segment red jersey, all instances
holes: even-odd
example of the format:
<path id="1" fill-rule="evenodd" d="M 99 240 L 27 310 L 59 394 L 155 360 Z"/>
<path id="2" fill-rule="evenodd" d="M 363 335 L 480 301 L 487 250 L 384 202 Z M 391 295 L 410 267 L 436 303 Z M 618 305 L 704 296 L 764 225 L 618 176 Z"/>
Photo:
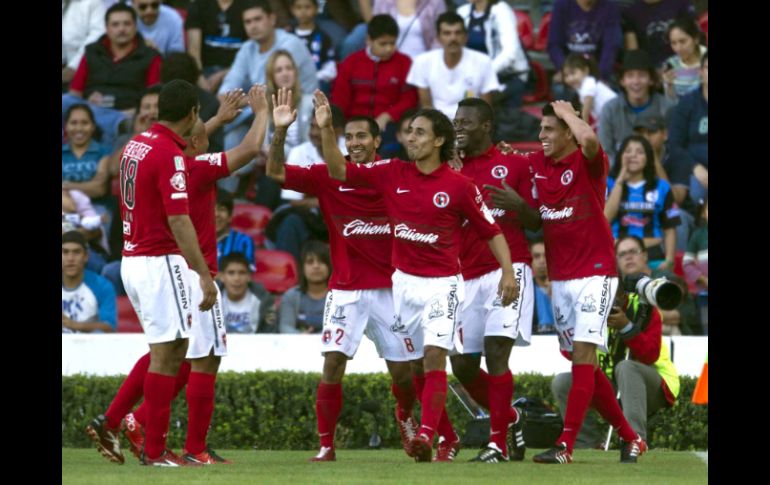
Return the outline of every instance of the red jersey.
<path id="1" fill-rule="evenodd" d="M 394 270 L 391 263 L 392 243 L 392 233 L 384 201 L 381 195 L 373 189 L 363 188 L 354 188 L 330 177 L 326 164 L 316 164 L 305 167 L 286 166 L 284 187 L 318 197 L 319 203 L 324 220 L 329 230 L 329 239 L 333 270 L 330 280 L 330 289 L 353 290 L 381 288 L 390 288 L 392 284 L 391 276 Z"/>
<path id="2" fill-rule="evenodd" d="M 492 215 L 484 203 L 480 191 L 470 179 L 454 171 L 444 163 L 430 174 L 420 173 L 415 164 L 394 158 L 363 165 L 347 164 L 347 187 L 370 186 L 382 194 L 394 230 L 393 261 L 394 267 L 408 274 L 426 277 L 442 277 L 460 274 L 459 256 L 461 239 L 461 227 L 467 220 L 482 240 L 488 240 L 501 232 Z"/>
<path id="3" fill-rule="evenodd" d="M 189 204 L 191 219 L 197 234 L 201 250 L 212 277 L 218 272 L 217 259 L 217 245 L 215 219 L 216 200 L 217 196 L 216 181 L 230 175 L 225 153 L 219 152 L 200 155 L 196 157 L 186 157 L 187 168 L 189 172 L 190 196 Z"/>
<path id="4" fill-rule="evenodd" d="M 586 160 L 579 145 L 577 150 L 558 163 L 546 157 L 542 150 L 528 155 L 534 174 L 535 195 L 540 205 L 549 278 L 556 281 L 576 279 L 592 276 L 617 276 L 613 239 L 609 224 L 604 215 L 604 210 L 609 162 L 601 146 L 593 160 Z"/>
<path id="5" fill-rule="evenodd" d="M 120 189 L 124 247 L 122 252 L 123 256 L 159 256 L 173 254 L 181 254 L 167 221 L 168 216 L 189 214 L 187 183 L 188 176 L 183 151 L 186 145 L 183 139 L 166 127 L 155 122 L 148 130 L 132 138 L 125 147 L 121 155 L 120 168 Z"/>
<path id="6" fill-rule="evenodd" d="M 512 262 L 526 263 L 531 265 L 532 260 L 525 234 L 517 213 L 493 207 L 489 191 L 483 188 L 487 184 L 502 188 L 502 179 L 513 189 L 532 207 L 536 208 L 532 193 L 532 184 L 528 158 L 518 155 L 504 155 L 493 145 L 484 153 L 475 157 L 466 157 L 463 161 L 462 174 L 472 179 L 482 192 L 486 203 L 503 233 L 509 246 Z M 499 264 L 487 244 L 480 240 L 476 232 L 465 225 L 463 233 L 460 256 L 463 276 L 466 280 L 476 278 L 499 268 Z"/>

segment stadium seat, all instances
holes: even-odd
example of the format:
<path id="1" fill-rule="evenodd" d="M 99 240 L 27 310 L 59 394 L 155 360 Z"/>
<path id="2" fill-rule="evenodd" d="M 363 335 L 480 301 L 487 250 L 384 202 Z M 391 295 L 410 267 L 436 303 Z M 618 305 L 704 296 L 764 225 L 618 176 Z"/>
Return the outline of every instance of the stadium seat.
<path id="1" fill-rule="evenodd" d="M 697 23 L 704 36 L 706 45 L 708 45 L 708 11 L 704 11 L 697 19 Z"/>
<path id="2" fill-rule="evenodd" d="M 532 105 L 522 106 L 521 111 L 528 113 L 537 118 L 542 119 L 542 104 L 530 104 Z"/>
<path id="3" fill-rule="evenodd" d="M 522 98 L 523 103 L 528 104 L 545 101 L 549 101 L 551 97 L 550 94 L 549 80 L 548 75 L 544 67 L 538 62 L 534 61 L 530 61 L 532 73 L 535 77 L 535 88 L 533 93 L 529 94 L 524 94 Z"/>
<path id="4" fill-rule="evenodd" d="M 517 29 L 522 46 L 526 50 L 531 50 L 534 46 L 534 27 L 530 15 L 526 12 L 517 9 L 515 11 L 517 23 Z"/>
<path id="5" fill-rule="evenodd" d="M 545 52 L 547 48 L 548 38 L 548 33 L 551 17 L 551 12 L 546 12 L 542 17 L 537 31 L 536 36 L 532 50 L 543 52 Z"/>
<path id="6" fill-rule="evenodd" d="M 234 205 L 233 216 L 231 224 L 233 228 L 250 236 L 258 247 L 264 247 L 265 236 L 264 231 L 272 215 L 272 211 L 268 208 L 263 206 L 249 203 L 237 203 Z"/>
<path id="7" fill-rule="evenodd" d="M 139 333 L 143 332 L 142 327 L 130 301 L 127 295 L 117 296 L 117 320 L 118 318 L 117 332 L 126 333 Z"/>
<path id="8" fill-rule="evenodd" d="M 676 251 L 673 270 L 675 274 L 683 278 L 684 278 L 683 261 L 684 251 Z"/>
<path id="9" fill-rule="evenodd" d="M 537 151 L 542 149 L 542 144 L 538 141 L 524 141 L 522 142 L 508 142 L 509 145 L 516 150 L 527 153 Z"/>
<path id="10" fill-rule="evenodd" d="M 293 256 L 287 252 L 279 250 L 257 249 L 255 255 L 257 270 L 252 276 L 253 280 L 264 285 L 266 289 L 272 293 L 283 293 L 290 288 L 296 285 L 298 281 L 298 275 L 297 266 Z"/>

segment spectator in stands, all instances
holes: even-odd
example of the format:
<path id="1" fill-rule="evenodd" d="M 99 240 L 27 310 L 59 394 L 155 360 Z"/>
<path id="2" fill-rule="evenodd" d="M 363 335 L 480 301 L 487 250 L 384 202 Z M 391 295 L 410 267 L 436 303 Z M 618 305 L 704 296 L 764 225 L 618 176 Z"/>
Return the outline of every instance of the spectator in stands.
<path id="1" fill-rule="evenodd" d="M 521 107 L 524 90 L 530 67 L 519 38 L 515 12 L 505 1 L 495 0 L 471 0 L 470 2 L 459 7 L 457 12 L 464 20 L 468 33 L 467 47 L 490 56 L 494 70 L 503 89 L 499 96 L 496 96 L 495 103 L 498 107 L 503 106 L 507 109 L 516 109 Z"/>
<path id="2" fill-rule="evenodd" d="M 676 246 L 676 226 L 680 223 L 679 210 L 674 201 L 669 183 L 656 175 L 652 147 L 646 139 L 638 135 L 631 135 L 624 140 L 618 153 L 618 159 L 609 174 L 607 181 L 607 200 L 604 211 L 616 239 L 627 234 L 634 235 L 642 239 L 651 259 L 651 268 L 673 269 Z"/>
<path id="3" fill-rule="evenodd" d="M 648 264 L 648 254 L 643 242 L 639 237 L 630 235 L 618 237 L 615 245 L 618 270 L 621 277 L 638 273 L 643 273 L 653 278 L 666 277 L 679 285 L 683 292 L 683 297 L 678 307 L 673 310 L 664 311 L 659 309 L 661 315 L 664 335 L 701 335 L 701 329 L 694 300 L 688 291 L 684 281 L 669 270 L 663 270 L 659 268 L 652 270 Z"/>
<path id="4" fill-rule="evenodd" d="M 287 133 L 285 147 L 287 151 L 309 141 L 310 134 L 313 117 L 313 93 L 303 92 L 297 67 L 290 53 L 285 50 L 276 50 L 270 57 L 266 65 L 267 83 L 267 92 L 269 109 L 272 114 L 272 96 L 277 94 L 279 88 L 288 88 L 292 90 L 292 108 L 297 109 L 297 121 L 292 125 L 293 129 Z M 272 117 L 268 127 L 268 135 L 265 139 L 270 139 L 273 129 Z"/>
<path id="5" fill-rule="evenodd" d="M 62 5 L 62 89 L 65 93 L 81 61 L 86 45 L 91 44 L 104 34 L 105 30 L 104 18 L 105 12 L 105 7 L 102 0 L 63 0 Z"/>
<path id="6" fill-rule="evenodd" d="M 203 88 L 213 93 L 217 92 L 223 80 L 234 60 L 237 52 L 247 39 L 243 22 L 243 11 L 247 4 L 247 0 L 197 0 L 189 4 L 185 25 L 187 37 L 187 51 L 195 60 L 198 67 L 202 73 L 198 83 Z"/>
<path id="7" fill-rule="evenodd" d="M 702 56 L 706 53 L 706 47 L 700 44 L 701 34 L 694 20 L 689 18 L 675 20 L 669 28 L 668 35 L 674 55 L 668 58 L 663 67 L 662 75 L 665 94 L 670 98 L 676 100 L 698 88 L 701 83 L 700 69 Z"/>
<path id="8" fill-rule="evenodd" d="M 623 89 L 622 95 L 608 102 L 600 113 L 599 128 L 598 134 L 600 143 L 612 164 L 616 158 L 618 147 L 625 138 L 632 133 L 634 124 L 639 120 L 645 117 L 661 117 L 665 118 L 672 102 L 654 90 L 655 79 L 656 73 L 647 53 L 642 50 L 634 50 L 625 53 L 620 73 L 620 84 Z"/>
<path id="9" fill-rule="evenodd" d="M 157 121 L 158 115 L 158 103 L 159 95 L 162 85 L 157 84 L 144 91 L 136 108 L 136 113 L 131 119 L 131 131 L 120 135 L 116 137 L 111 148 L 111 153 L 109 157 L 109 177 L 119 176 L 119 166 L 121 154 L 124 147 L 129 140 L 135 136 L 149 129 L 151 125 Z"/>
<path id="10" fill-rule="evenodd" d="M 224 317 L 227 333 L 278 333 L 277 316 L 274 304 L 274 297 L 260 284 L 251 280 L 252 272 L 249 261 L 242 253 L 234 252 L 222 258 L 219 269 L 221 282 L 220 286 L 222 298 Z"/>
<path id="11" fill-rule="evenodd" d="M 446 3 L 442 0 L 358 0 L 365 23 L 357 25 L 343 42 L 340 59 L 344 60 L 354 52 L 363 49 L 368 28 L 367 24 L 377 15 L 388 15 L 396 21 L 398 28 L 396 43 L 397 50 L 413 60 L 421 53 L 441 47 L 437 40 L 436 21 L 439 16 L 446 11 Z"/>
<path id="12" fill-rule="evenodd" d="M 612 78 L 614 65 L 622 40 L 620 16 L 616 3 L 609 0 L 554 0 L 552 14 L 548 33 L 547 50 L 556 70 L 553 80 L 554 96 L 558 99 L 570 99 L 565 91 L 558 86 L 562 82 L 561 71 L 566 56 L 571 53 L 582 54 L 592 54 L 598 61 L 599 79 L 609 82 Z M 602 143 L 605 150 L 608 148 Z"/>
<path id="13" fill-rule="evenodd" d="M 318 87 L 318 83 L 315 65 L 303 41 L 293 34 L 275 28 L 276 17 L 268 0 L 253 0 L 243 12 L 244 28 L 249 39 L 240 48 L 230 69 L 219 88 L 218 95 L 221 100 L 225 93 L 236 88 L 242 88 L 245 92 L 252 84 L 265 84 L 267 76 L 267 64 L 273 53 L 278 50 L 284 50 L 290 53 L 296 67 L 303 93 L 312 94 Z M 229 149 L 239 144 L 251 124 L 253 114 L 249 108 L 245 107 L 240 115 L 231 123 L 225 127 L 225 148 Z"/>
<path id="14" fill-rule="evenodd" d="M 548 277 L 544 243 L 541 237 L 531 241 L 530 248 L 532 259 L 533 281 L 535 285 L 534 291 L 535 297 L 535 320 L 533 323 L 533 333 L 540 334 L 556 334 L 554 326 L 555 322 L 553 315 L 551 295 L 551 283 Z"/>
<path id="15" fill-rule="evenodd" d="M 72 190 L 62 189 L 62 232 L 77 231 L 84 235 L 88 246 L 88 258 L 86 268 L 99 274 L 106 263 L 105 257 L 108 256 L 106 235 L 102 229 L 102 218 L 94 208 L 88 196 L 78 190 Z"/>
<path id="16" fill-rule="evenodd" d="M 690 291 L 697 296 L 697 300 L 700 311 L 701 322 L 705 335 L 708 335 L 708 199 L 706 199 L 701 206 L 696 224 L 699 228 L 692 234 L 683 258 L 683 268 Z"/>
<path id="17" fill-rule="evenodd" d="M 114 332 L 117 327 L 116 310 L 116 297 L 112 285 L 105 279 L 93 272 L 85 269 L 88 257 L 86 240 L 83 234 L 77 231 L 70 231 L 62 234 L 62 333 Z"/>
<path id="18" fill-rule="evenodd" d="M 462 17 L 453 12 L 447 12 L 440 15 L 437 21 L 438 38 L 443 48 L 423 53 L 414 60 L 407 79 L 408 83 L 418 88 L 420 108 L 436 108 L 452 119 L 457 109 L 459 101 L 468 97 L 478 97 L 492 104 L 493 93 L 501 90 L 491 59 L 488 55 L 466 48 L 468 35 Z"/>
<path id="19" fill-rule="evenodd" d="M 337 77 L 336 54 L 330 37 L 316 25 L 316 18 L 319 9 L 318 0 L 290 0 L 291 12 L 297 24 L 287 30 L 304 41 L 317 70 L 317 79 L 322 90 L 328 93 L 330 89 L 330 83 Z"/>
<path id="20" fill-rule="evenodd" d="M 621 11 L 624 35 L 624 50 L 644 49 L 650 56 L 654 66 L 661 66 L 665 60 L 673 54 L 668 35 L 668 29 L 674 20 L 683 17 L 695 17 L 695 11 L 691 0 L 644 0 L 635 2 L 627 8 Z"/>
<path id="21" fill-rule="evenodd" d="M 62 188 L 79 190 L 85 193 L 89 198 L 98 198 L 106 194 L 109 175 L 109 167 L 108 156 L 111 150 L 100 143 L 101 132 L 96 124 L 92 110 L 87 104 L 82 103 L 71 106 L 65 114 L 65 133 L 68 142 L 62 145 Z"/>
<path id="22" fill-rule="evenodd" d="M 634 293 L 625 293 L 620 285 L 607 321 L 608 333 L 607 352 L 598 352 L 599 366 L 620 393 L 623 413 L 631 426 L 643 440 L 647 440 L 647 418 L 658 410 L 674 406 L 679 393 L 680 385 L 678 374 L 670 356 L 668 346 L 663 345 L 661 326 L 661 313 L 649 304 L 640 302 L 639 296 Z M 594 410 L 589 410 L 578 435 L 576 447 L 592 448 L 601 443 L 602 437 Z M 564 418 L 568 394 L 572 383 L 571 373 L 563 373 L 555 376 L 550 388 Z M 636 457 L 629 457 L 625 448 L 621 447 L 621 462 L 636 462 Z M 617 244 L 618 255 L 622 251 Z"/>
<path id="23" fill-rule="evenodd" d="M 300 280 L 299 285 L 288 290 L 282 297 L 279 311 L 280 333 L 320 333 L 323 326 L 324 305 L 328 288 L 328 283 L 331 273 L 331 263 L 328 245 L 318 241 L 308 241 L 302 250 L 300 270 Z"/>
<path id="24" fill-rule="evenodd" d="M 685 158 L 692 171 L 690 186 L 690 197 L 695 201 L 707 198 L 708 189 L 708 52 L 703 57 L 701 63 L 701 69 L 702 87 L 682 97 L 677 105 L 672 111 L 669 123 L 669 140 L 670 146 Z"/>
<path id="25" fill-rule="evenodd" d="M 225 191 L 219 191 L 217 197 L 215 215 L 215 224 L 217 239 L 217 254 L 218 266 L 221 267 L 221 262 L 223 257 L 234 252 L 242 253 L 248 259 L 251 271 L 256 271 L 255 258 L 255 250 L 254 243 L 250 236 L 231 228 L 234 203 L 232 196 Z"/>
<path id="26" fill-rule="evenodd" d="M 158 51 L 165 57 L 172 52 L 185 52 L 183 18 L 174 8 L 162 4 L 160 0 L 132 0 L 132 4 L 138 15 L 137 27 L 148 45 Z"/>
<path id="27" fill-rule="evenodd" d="M 184 52 L 175 52 L 168 55 L 164 60 L 161 70 L 161 82 L 167 83 L 175 79 L 181 79 L 189 82 L 195 86 L 198 93 L 198 97 L 201 104 L 199 115 L 201 119 L 205 122 L 215 116 L 221 104 L 215 95 L 197 85 L 196 82 L 200 78 L 201 73 L 193 57 Z M 210 143 L 209 152 L 213 152 L 224 151 L 224 133 L 222 129 L 218 129 L 215 133 L 209 136 Z"/>
<path id="28" fill-rule="evenodd" d="M 368 116 L 374 118 L 389 143 L 395 140 L 395 121 L 400 119 L 404 111 L 417 106 L 417 93 L 414 87 L 408 85 L 406 80 L 412 63 L 411 59 L 397 50 L 396 44 L 399 28 L 396 22 L 391 16 L 384 14 L 373 16 L 367 27 L 366 48 L 352 54 L 340 63 L 338 77 L 331 95 L 331 102 L 341 108 L 346 118 L 354 116 Z"/>
<path id="29" fill-rule="evenodd" d="M 409 123 L 418 109 L 416 108 L 410 108 L 403 113 L 400 119 L 396 133 L 396 141 L 380 147 L 379 151 L 383 159 L 394 158 L 398 158 L 404 160 L 408 160 L 409 158 L 406 148 L 406 141 L 409 131 Z"/>
<path id="30" fill-rule="evenodd" d="M 597 78 L 597 70 L 594 58 L 591 54 L 581 54 L 571 53 L 566 58 L 562 67 L 563 82 L 577 93 L 582 107 L 581 118 L 596 130 L 601 111 L 606 104 L 618 95 L 605 83 Z"/>

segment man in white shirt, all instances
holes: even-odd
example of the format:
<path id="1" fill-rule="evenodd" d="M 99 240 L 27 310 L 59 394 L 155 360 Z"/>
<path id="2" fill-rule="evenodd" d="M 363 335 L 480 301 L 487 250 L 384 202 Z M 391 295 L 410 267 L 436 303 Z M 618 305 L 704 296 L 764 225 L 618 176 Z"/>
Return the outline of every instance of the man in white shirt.
<path id="1" fill-rule="evenodd" d="M 467 32 L 463 19 L 454 12 L 446 12 L 437 19 L 438 38 L 443 48 L 430 51 L 417 56 L 412 65 L 407 78 L 408 83 L 418 88 L 420 104 L 421 108 L 436 108 L 452 119 L 460 101 L 468 97 L 478 97 L 492 104 L 493 93 L 501 88 L 490 57 L 485 54 L 465 48 L 467 40 Z"/>

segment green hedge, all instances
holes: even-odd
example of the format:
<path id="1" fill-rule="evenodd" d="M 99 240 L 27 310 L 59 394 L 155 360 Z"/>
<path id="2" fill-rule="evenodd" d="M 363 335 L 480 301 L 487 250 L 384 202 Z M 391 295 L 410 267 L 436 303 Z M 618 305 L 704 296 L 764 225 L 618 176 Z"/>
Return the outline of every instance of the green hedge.
<path id="1" fill-rule="evenodd" d="M 320 375 L 316 373 L 272 372 L 225 372 L 218 377 L 215 412 L 208 440 L 213 448 L 258 449 L 312 449 L 317 447 L 315 416 L 315 394 Z M 338 424 L 336 443 L 339 448 L 363 448 L 367 446 L 373 425 L 372 415 L 361 411 L 360 404 L 368 399 L 381 403 L 382 420 L 379 431 L 385 447 L 400 447 L 400 442 L 393 415 L 395 401 L 390 392 L 390 380 L 387 374 L 351 374 L 344 378 L 344 404 Z M 95 377 L 78 375 L 62 377 L 62 447 L 88 447 L 92 445 L 83 430 L 89 421 L 106 410 L 123 380 L 124 376 Z M 681 403 L 674 408 L 658 412 L 647 422 L 650 445 L 677 450 L 708 449 L 708 420 L 707 407 L 694 405 L 689 402 L 697 379 L 681 377 Z M 549 403 L 553 403 L 550 393 L 551 376 L 535 374 L 516 375 L 515 396 L 539 397 Z M 168 438 L 169 445 L 177 450 L 183 446 L 185 432 L 187 407 L 183 391 L 172 405 L 171 426 Z M 448 413 L 459 433 L 464 430 L 470 416 L 450 391 L 448 398 Z"/>

